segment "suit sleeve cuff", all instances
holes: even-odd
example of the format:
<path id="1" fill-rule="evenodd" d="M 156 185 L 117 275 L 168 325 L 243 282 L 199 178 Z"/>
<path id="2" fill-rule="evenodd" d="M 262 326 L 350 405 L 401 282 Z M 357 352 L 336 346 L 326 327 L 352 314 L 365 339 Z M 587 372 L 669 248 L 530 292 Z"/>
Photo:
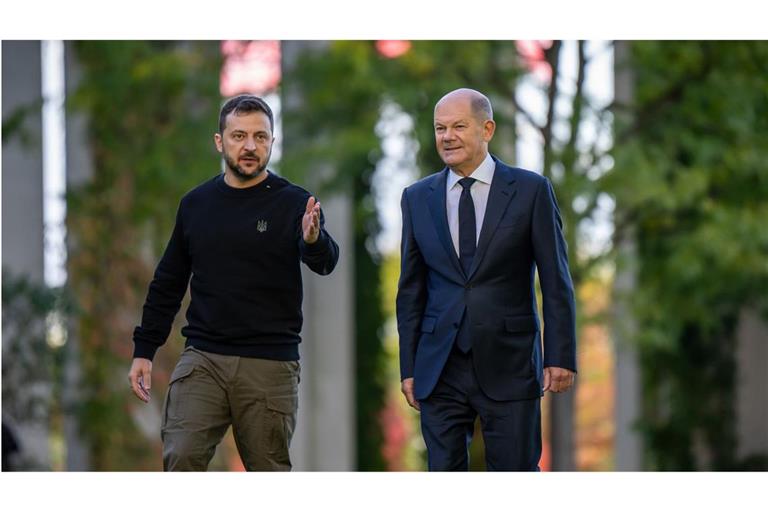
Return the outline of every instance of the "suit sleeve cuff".
<path id="1" fill-rule="evenodd" d="M 578 374 L 575 362 L 553 361 L 549 361 L 545 360 L 543 364 L 543 368 L 552 367 L 563 368 L 571 371 Z"/>

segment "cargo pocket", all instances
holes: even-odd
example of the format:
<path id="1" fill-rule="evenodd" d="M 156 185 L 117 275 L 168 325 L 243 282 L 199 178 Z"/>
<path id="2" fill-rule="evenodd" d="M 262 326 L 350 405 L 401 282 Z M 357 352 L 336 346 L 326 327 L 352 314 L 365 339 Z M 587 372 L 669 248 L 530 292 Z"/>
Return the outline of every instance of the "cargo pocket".
<path id="1" fill-rule="evenodd" d="M 290 395 L 274 396 L 267 397 L 266 401 L 268 428 L 268 450 L 269 458 L 275 463 L 280 466 L 287 466 L 286 470 L 290 468 L 289 448 L 295 427 L 298 398 L 297 394 Z"/>
<path id="2" fill-rule="evenodd" d="M 190 376 L 195 369 L 195 366 L 190 364 L 185 364 L 181 365 L 177 365 L 172 374 L 169 383 L 163 409 L 163 419 L 161 433 L 167 426 L 169 418 L 174 419 L 178 418 L 180 413 L 183 409 L 184 393 L 180 393 L 179 384 L 185 379 Z"/>

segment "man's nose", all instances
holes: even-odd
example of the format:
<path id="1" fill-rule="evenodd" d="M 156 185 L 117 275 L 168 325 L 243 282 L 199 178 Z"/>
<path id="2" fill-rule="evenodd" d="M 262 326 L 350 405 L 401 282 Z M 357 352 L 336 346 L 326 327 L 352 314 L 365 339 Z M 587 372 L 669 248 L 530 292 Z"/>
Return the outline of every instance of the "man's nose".
<path id="1" fill-rule="evenodd" d="M 249 137 L 247 139 L 246 137 L 245 148 L 247 150 L 255 150 L 256 146 L 255 138 Z"/>

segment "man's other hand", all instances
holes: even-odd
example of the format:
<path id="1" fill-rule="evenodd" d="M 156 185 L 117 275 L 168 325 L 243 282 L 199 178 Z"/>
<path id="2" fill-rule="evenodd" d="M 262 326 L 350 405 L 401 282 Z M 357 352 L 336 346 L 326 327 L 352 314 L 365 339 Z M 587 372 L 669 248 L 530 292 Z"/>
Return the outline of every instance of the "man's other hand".
<path id="1" fill-rule="evenodd" d="M 420 410 L 420 406 L 418 401 L 414 397 L 414 378 L 407 378 L 402 381 L 401 386 L 401 390 L 405 397 L 409 405 L 417 410 Z"/>
<path id="2" fill-rule="evenodd" d="M 141 358 L 134 358 L 128 377 L 134 394 L 140 399 L 145 402 L 150 402 L 151 375 L 152 363 L 149 359 Z"/>
<path id="3" fill-rule="evenodd" d="M 556 367 L 548 367 L 544 369 L 544 385 L 543 390 L 544 392 L 549 391 L 556 393 L 567 391 L 573 385 L 575 377 L 575 373 L 567 369 Z"/>

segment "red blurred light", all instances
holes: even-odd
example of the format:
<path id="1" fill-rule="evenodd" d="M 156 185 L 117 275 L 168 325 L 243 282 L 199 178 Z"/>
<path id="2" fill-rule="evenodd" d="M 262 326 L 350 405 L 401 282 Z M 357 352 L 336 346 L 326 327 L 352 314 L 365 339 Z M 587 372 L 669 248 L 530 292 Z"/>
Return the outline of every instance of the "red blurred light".
<path id="1" fill-rule="evenodd" d="M 551 80 L 552 71 L 550 65 L 545 59 L 544 51 L 552 46 L 552 40 L 519 40 L 515 42 L 517 50 L 523 61 L 527 69 L 537 78 L 547 83 Z"/>
<path id="2" fill-rule="evenodd" d="M 376 50 L 383 56 L 391 59 L 399 57 L 408 52 L 411 47 L 411 42 L 406 40 L 380 40 L 376 42 Z"/>
<path id="3" fill-rule="evenodd" d="M 239 41 L 229 40 L 221 42 L 221 50 L 224 57 L 224 63 L 221 71 L 220 84 L 221 94 L 226 97 L 236 95 L 241 93 L 264 94 L 273 90 L 278 86 L 281 78 L 280 46 L 279 41 L 270 40 L 266 41 Z"/>

